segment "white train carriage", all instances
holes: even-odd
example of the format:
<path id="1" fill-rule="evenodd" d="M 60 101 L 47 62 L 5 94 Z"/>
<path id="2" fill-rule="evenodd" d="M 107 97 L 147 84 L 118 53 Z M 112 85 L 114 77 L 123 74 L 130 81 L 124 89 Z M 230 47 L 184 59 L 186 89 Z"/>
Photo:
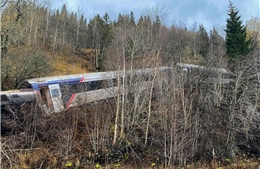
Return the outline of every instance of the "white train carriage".
<path id="1" fill-rule="evenodd" d="M 0 91 L 1 99 L 1 107 L 9 105 L 21 105 L 25 104 L 29 102 L 34 102 L 36 98 L 35 92 L 31 91 L 24 91 L 16 90 L 13 90 L 9 91 Z"/>
<path id="2" fill-rule="evenodd" d="M 177 63 L 177 67 L 183 72 L 187 79 L 191 78 L 195 78 L 193 76 L 201 77 L 204 78 L 204 82 L 214 83 L 223 84 L 228 84 L 233 81 L 233 80 L 235 77 L 235 75 L 231 72 L 223 68 L 208 67 L 199 65 L 182 63 Z"/>
<path id="3" fill-rule="evenodd" d="M 139 90 L 144 90 L 151 87 L 152 81 L 154 76 L 164 73 L 169 77 L 173 77 L 172 67 L 157 67 L 155 68 L 149 68 L 133 70 L 121 71 L 96 72 L 90 73 L 58 76 L 29 79 L 24 81 L 18 86 L 19 91 L 13 91 L 1 92 L 1 105 L 22 104 L 29 101 L 36 101 L 44 111 L 48 113 L 55 112 L 60 112 L 69 108 L 99 100 L 106 99 L 118 96 L 118 94 L 123 95 L 126 90 L 122 90 L 134 77 L 138 77 L 140 79 L 137 85 Z M 209 78 L 211 82 L 216 83 L 229 83 L 232 78 L 228 77 L 233 74 L 224 69 L 218 68 L 207 68 L 203 66 L 179 63 L 176 65 L 186 74 L 199 71 L 214 75 Z M 221 74 L 220 78 L 224 82 L 220 81 L 214 74 Z M 212 78 L 219 81 L 215 82 Z"/>
<path id="4" fill-rule="evenodd" d="M 32 79 L 26 80 L 20 85 L 18 89 L 33 89 L 37 96 L 37 101 L 46 113 L 56 112 L 60 112 L 69 108 L 104 99 L 106 99 L 118 96 L 118 94 L 122 95 L 126 94 L 122 91 L 123 81 L 125 86 L 129 81 L 129 77 L 134 76 L 140 77 L 142 80 L 139 85 L 140 89 L 138 90 L 145 90 L 151 86 L 151 78 L 155 73 L 155 71 L 164 72 L 170 68 L 167 67 L 160 67 L 156 68 L 150 68 L 127 71 L 120 71 L 98 72 L 91 73 L 70 75 L 39 78 Z"/>

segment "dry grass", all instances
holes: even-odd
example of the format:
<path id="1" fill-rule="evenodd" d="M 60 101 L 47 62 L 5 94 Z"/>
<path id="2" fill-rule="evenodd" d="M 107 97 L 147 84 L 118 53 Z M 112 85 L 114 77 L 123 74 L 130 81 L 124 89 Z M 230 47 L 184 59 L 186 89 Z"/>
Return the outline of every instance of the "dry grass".
<path id="1" fill-rule="evenodd" d="M 178 169 L 212 169 L 210 168 L 219 169 L 260 169 L 260 158 L 249 158 L 245 155 L 237 158 L 233 160 L 228 159 L 224 159 L 222 162 L 218 161 L 213 161 L 212 163 L 208 164 L 201 162 L 194 163 L 183 166 L 173 166 L 165 167 L 161 164 L 157 164 L 156 162 L 148 162 L 144 159 L 142 163 L 125 164 L 122 162 L 111 164 L 102 165 L 97 163 L 83 162 L 85 161 L 80 160 L 81 156 L 74 155 L 74 158 L 68 159 L 61 159 L 52 149 L 40 148 L 35 148 L 37 149 L 13 150 L 11 153 L 9 150 L 8 154 L 12 154 L 12 158 L 8 161 L 6 157 L 2 155 L 2 166 L 1 164 L 2 169 L 8 168 L 17 169 L 23 168 L 24 169 L 37 168 L 42 169 L 49 168 L 58 169 L 63 168 L 80 169 L 88 169 L 86 168 L 95 169 L 115 169 L 119 168 L 124 169 L 131 169 L 135 168 L 154 169 L 152 168 L 161 169 L 165 168 Z M 9 164 L 11 159 L 12 167 Z"/>
<path id="2" fill-rule="evenodd" d="M 87 65 L 87 61 L 79 57 L 75 56 L 66 57 L 58 55 L 48 60 L 54 69 L 51 75 L 58 75 L 75 74 L 84 73 L 88 72 L 88 71 L 85 66 Z"/>

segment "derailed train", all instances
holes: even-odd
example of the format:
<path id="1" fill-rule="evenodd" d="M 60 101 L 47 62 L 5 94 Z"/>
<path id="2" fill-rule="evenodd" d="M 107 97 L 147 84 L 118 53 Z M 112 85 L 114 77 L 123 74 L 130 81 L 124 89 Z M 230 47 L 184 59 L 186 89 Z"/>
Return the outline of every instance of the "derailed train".
<path id="1" fill-rule="evenodd" d="M 5 132 L 6 133 L 13 131 L 13 122 L 17 123 L 17 124 L 26 122 L 26 114 L 31 113 L 35 113 L 33 108 L 37 108 L 37 112 L 43 113 L 44 116 L 55 112 L 56 113 L 64 111 L 70 108 L 105 99 L 126 95 L 134 89 L 141 91 L 154 87 L 154 79 L 160 77 L 167 80 L 168 79 L 172 80 L 177 77 L 177 74 L 185 75 L 185 79 L 189 79 L 189 77 L 192 73 L 196 74 L 205 73 L 210 75 L 206 80 L 212 83 L 231 83 L 233 74 L 224 69 L 218 68 L 208 68 L 201 66 L 189 64 L 177 64 L 177 72 L 171 67 L 165 67 L 147 68 L 134 70 L 120 71 L 99 72 L 49 77 L 38 78 L 25 80 L 19 85 L 17 90 L 5 91 L 0 91 L 1 99 L 1 133 Z M 126 88 L 130 89 L 128 91 L 124 90 Z"/>
<path id="2" fill-rule="evenodd" d="M 135 76 L 143 80 L 139 81 L 139 90 L 145 90 L 151 86 L 154 76 L 162 76 L 173 77 L 173 69 L 170 67 L 158 67 L 154 68 L 149 68 L 125 71 L 96 72 L 92 73 L 68 75 L 38 78 L 25 80 L 19 85 L 18 90 L 10 91 L 1 91 L 1 112 L 10 110 L 11 107 L 16 106 L 21 106 L 25 104 L 35 102 L 45 113 L 60 112 L 69 108 L 104 99 L 106 99 L 118 96 L 118 94 L 123 95 L 122 87 L 129 81 L 129 77 Z M 199 70 L 200 71 L 207 71 L 211 74 L 216 73 L 221 75 L 222 83 L 229 83 L 231 73 L 224 69 L 220 68 L 209 69 L 202 66 L 189 64 L 177 64 L 181 71 L 186 73 L 186 75 L 193 71 Z M 212 81 L 211 77 L 210 81 Z"/>
<path id="3" fill-rule="evenodd" d="M 48 114 L 54 112 L 60 112 L 65 110 L 69 108 L 104 99 L 115 97 L 119 94 L 123 95 L 122 90 L 121 90 L 124 84 L 124 77 L 126 77 L 125 80 L 131 76 L 135 76 L 142 79 L 140 87 L 143 91 L 151 86 L 152 79 L 154 74 L 164 73 L 170 70 L 169 67 L 159 67 L 157 68 L 150 68 L 127 71 L 120 71 L 98 72 L 91 73 L 70 75 L 47 77 L 40 78 L 30 79 L 24 81 L 19 85 L 18 90 L 10 91 L 4 91 L 0 92 L 1 96 L 1 110 L 8 111 L 9 108 L 13 106 L 21 106 L 27 103 L 36 102 L 43 111 Z"/>

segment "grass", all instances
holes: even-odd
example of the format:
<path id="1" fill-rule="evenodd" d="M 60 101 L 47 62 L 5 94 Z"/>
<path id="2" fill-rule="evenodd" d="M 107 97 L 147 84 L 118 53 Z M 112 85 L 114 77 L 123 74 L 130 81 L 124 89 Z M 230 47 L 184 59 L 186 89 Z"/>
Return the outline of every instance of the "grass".
<path id="1" fill-rule="evenodd" d="M 12 151 L 12 156 L 9 160 L 4 156 L 2 154 L 2 169 L 8 168 L 13 169 L 18 169 L 23 168 L 21 169 L 40 168 L 48 168 L 52 169 L 57 168 L 57 169 L 61 168 L 80 169 L 90 168 L 97 169 L 116 169 L 118 168 L 123 169 L 142 168 L 147 169 L 151 169 L 155 168 L 158 169 L 169 168 L 176 169 L 174 168 L 187 169 L 212 169 L 210 168 L 219 169 L 260 169 L 260 158 L 249 157 L 245 154 L 233 160 L 229 159 L 225 159 L 222 161 L 214 161 L 209 164 L 201 162 L 194 163 L 183 166 L 171 166 L 165 167 L 161 164 L 157 164 L 156 162 L 149 162 L 144 159 L 142 163 L 137 163 L 133 165 L 131 164 L 126 164 L 118 162 L 117 163 L 104 165 L 98 163 L 82 161 L 80 156 L 76 154 L 73 155 L 72 158 L 62 158 L 57 155 L 54 151 L 50 149 L 38 148 L 39 149 Z M 12 166 L 9 165 L 12 163 Z"/>

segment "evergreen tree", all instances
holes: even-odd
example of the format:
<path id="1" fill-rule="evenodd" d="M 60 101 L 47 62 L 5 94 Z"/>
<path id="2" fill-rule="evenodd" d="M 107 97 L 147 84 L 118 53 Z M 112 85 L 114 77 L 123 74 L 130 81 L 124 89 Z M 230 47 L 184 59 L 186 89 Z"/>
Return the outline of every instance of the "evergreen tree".
<path id="1" fill-rule="evenodd" d="M 137 26 L 142 26 L 144 21 L 143 16 L 140 16 L 139 20 L 138 21 Z"/>
<path id="2" fill-rule="evenodd" d="M 157 14 L 155 21 L 153 21 L 153 35 L 156 36 L 157 35 L 158 37 L 160 33 L 161 23 L 159 16 Z"/>
<path id="3" fill-rule="evenodd" d="M 215 28 L 214 26 L 212 30 L 210 30 L 210 48 L 213 50 L 217 48 L 219 46 L 221 46 L 221 41 L 222 43 L 223 39 L 216 29 Z"/>
<path id="4" fill-rule="evenodd" d="M 211 29 L 210 32 L 210 39 L 209 37 L 210 43 L 210 55 L 215 56 L 219 56 L 220 58 L 222 51 L 224 51 L 225 46 L 225 42 L 223 37 L 219 34 L 215 28 L 213 27 L 212 31 Z"/>
<path id="5" fill-rule="evenodd" d="M 113 25 L 111 20 L 110 17 L 107 12 L 106 12 L 104 16 L 103 17 L 104 25 L 103 30 L 104 28 L 103 33 L 103 38 L 102 36 L 103 41 L 102 44 L 103 42 L 102 47 L 104 48 L 108 47 L 108 46 L 110 43 L 112 39 L 112 27 Z"/>
<path id="6" fill-rule="evenodd" d="M 198 34 L 198 45 L 197 45 L 199 50 L 199 54 L 203 57 L 206 57 L 209 51 L 209 39 L 208 34 L 206 30 L 203 25 L 202 23 L 199 27 Z"/>
<path id="7" fill-rule="evenodd" d="M 231 59 L 235 59 L 239 56 L 242 55 L 246 55 L 249 51 L 249 45 L 250 41 L 246 39 L 246 27 L 243 25 L 239 15 L 238 14 L 239 11 L 235 8 L 231 2 L 230 1 L 229 8 L 229 13 L 228 11 L 229 18 L 227 19 L 227 23 L 225 31 L 226 33 L 226 53 Z"/>
<path id="8" fill-rule="evenodd" d="M 134 14 L 131 10 L 130 15 L 130 26 L 134 26 L 132 27 L 136 26 L 135 21 Z"/>

